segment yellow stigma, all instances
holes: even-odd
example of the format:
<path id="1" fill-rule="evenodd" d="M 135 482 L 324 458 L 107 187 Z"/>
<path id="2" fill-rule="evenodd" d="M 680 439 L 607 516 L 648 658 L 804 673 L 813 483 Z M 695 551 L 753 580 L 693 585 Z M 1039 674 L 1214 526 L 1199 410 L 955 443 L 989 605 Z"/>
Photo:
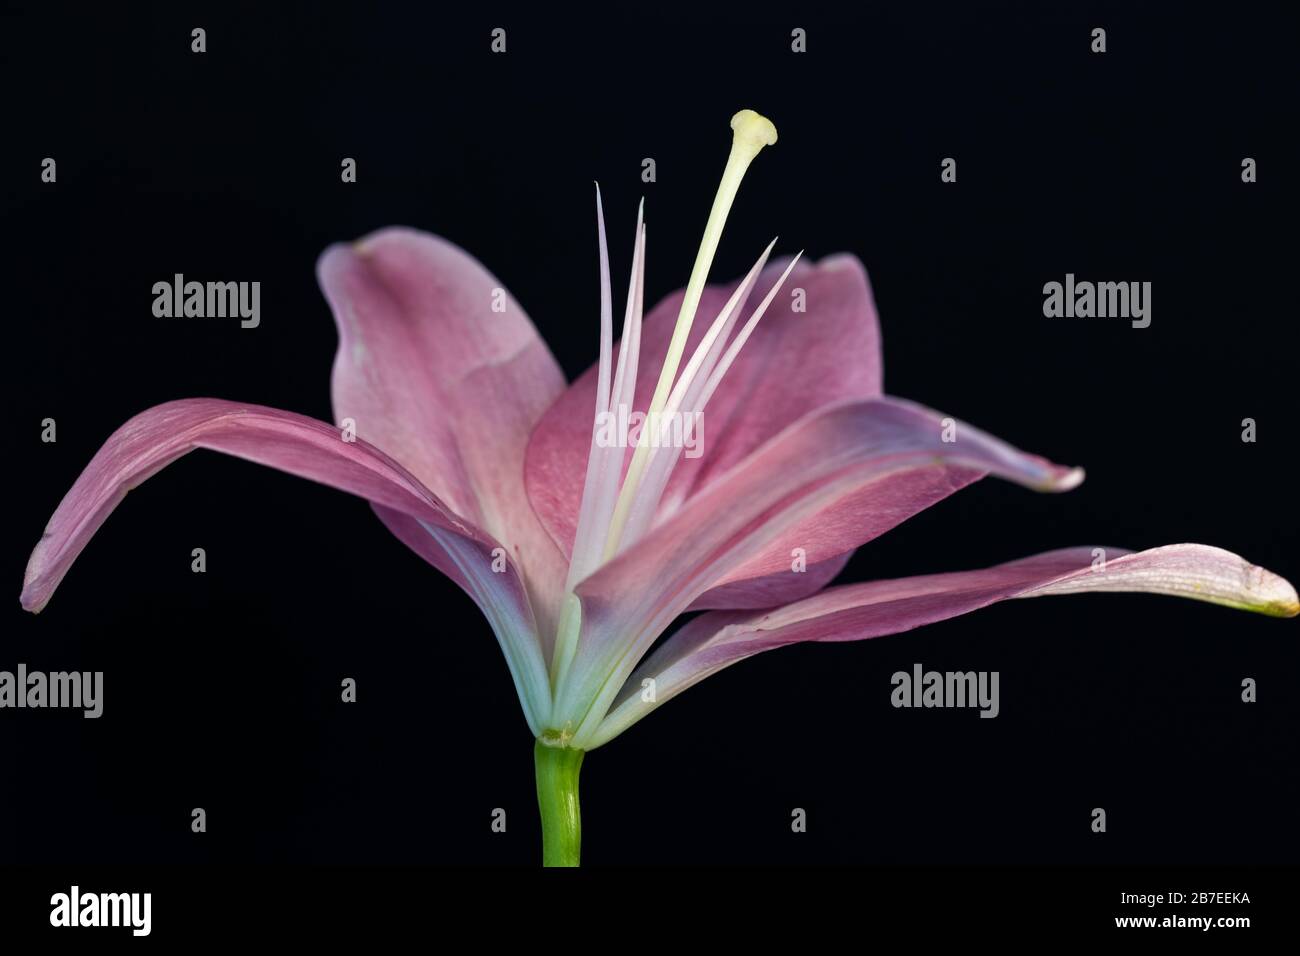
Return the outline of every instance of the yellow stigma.
<path id="1" fill-rule="evenodd" d="M 777 132 L 773 122 L 752 110 L 744 109 L 733 115 L 730 124 L 734 134 L 733 141 L 733 148 L 739 146 L 751 150 L 748 162 L 765 146 L 774 145 L 777 141 Z"/>
<path id="2" fill-rule="evenodd" d="M 647 412 L 646 421 L 655 421 L 665 405 L 676 376 L 714 256 L 731 206 L 748 166 L 764 146 L 776 144 L 777 130 L 770 120 L 752 110 L 745 109 L 735 113 L 731 120 L 733 139 L 730 153 L 707 222 L 657 384 Z M 638 486 L 647 463 L 649 444 L 638 444 L 613 512 L 604 554 L 607 559 L 616 552 Z"/>

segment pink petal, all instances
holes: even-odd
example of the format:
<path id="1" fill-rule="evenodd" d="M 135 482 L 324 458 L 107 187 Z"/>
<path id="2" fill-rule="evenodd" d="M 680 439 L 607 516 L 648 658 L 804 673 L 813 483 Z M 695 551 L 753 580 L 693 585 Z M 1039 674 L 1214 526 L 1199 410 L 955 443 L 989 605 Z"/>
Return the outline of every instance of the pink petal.
<path id="1" fill-rule="evenodd" d="M 693 602 L 689 610 L 771 607 L 815 594 L 835 576 L 818 581 L 830 567 L 842 568 L 857 548 L 984 476 L 984 472 L 953 466 L 936 466 L 883 475 L 879 480 L 847 494 L 789 528 L 751 558 L 728 570 L 719 582 Z M 805 573 L 791 573 L 794 549 L 802 549 L 809 571 Z M 812 574 L 815 565 L 823 574 Z"/>
<path id="2" fill-rule="evenodd" d="M 875 306 L 865 272 L 856 258 L 839 254 L 815 264 L 799 261 L 781 293 L 712 397 L 706 414 L 704 455 L 679 462 L 663 500 L 675 510 L 689 494 L 734 465 L 792 422 L 831 403 L 881 394 L 880 346 Z M 572 550 L 598 383 L 598 368 L 593 366 L 569 388 L 539 421 L 529 445 L 525 472 L 529 496 L 542 522 L 566 555 Z M 644 412 L 652 395 L 685 290 L 679 290 L 659 303 L 643 321 L 635 408 Z M 691 355 L 740 281 L 706 287 L 686 351 Z M 769 289 L 791 260 L 783 259 L 768 264 L 755 287 Z M 807 313 L 793 312 L 791 292 L 798 287 L 806 292 Z"/>
<path id="3" fill-rule="evenodd" d="M 966 613 L 1009 598 L 1101 591 L 1158 593 L 1201 600 L 1275 616 L 1294 617 L 1300 609 L 1295 590 L 1287 581 L 1226 551 L 1202 545 L 1180 544 L 1133 553 L 1115 549 L 1072 548 L 1055 551 L 980 570 L 880 581 L 834 588 L 806 600 L 773 611 L 711 613 L 693 619 L 645 660 L 632 676 L 590 746 L 606 742 L 658 706 L 721 668 L 758 653 L 796 642 L 861 640 L 901 632 Z M 644 679 L 654 679 L 655 701 L 644 702 L 640 691 Z"/>
<path id="4" fill-rule="evenodd" d="M 507 561 L 507 573 L 490 573 L 491 557 L 496 541 L 472 524 L 461 519 L 401 465 L 365 441 L 345 442 L 338 428 L 283 410 L 210 399 L 191 399 L 156 406 L 132 418 L 109 438 L 61 501 L 28 562 L 21 599 L 23 607 L 35 613 L 43 608 L 79 553 L 128 491 L 197 447 L 218 451 L 271 467 L 358 495 L 372 502 L 399 537 L 448 574 L 477 601 L 495 625 L 531 725 L 540 733 L 549 709 L 548 679 L 528 600 L 514 564 Z"/>
<path id="5" fill-rule="evenodd" d="M 354 244 L 330 246 L 318 262 L 318 277 L 337 322 L 340 340 L 333 373 L 333 400 L 336 419 L 353 418 L 357 436 L 383 449 L 457 513 L 503 543 L 522 566 L 543 633 L 550 635 L 566 566 L 529 506 L 523 483 L 524 456 L 529 434 L 545 409 L 564 391 L 564 376 L 522 308 L 474 258 L 444 239 L 407 229 L 393 228 L 374 233 Z"/>
<path id="6" fill-rule="evenodd" d="M 967 425 L 955 422 L 955 441 L 944 441 L 950 431 L 941 414 L 895 399 L 881 398 L 832 406 L 794 424 L 682 506 L 681 510 L 576 587 L 583 609 L 581 642 L 568 681 L 557 690 L 555 713 L 559 721 L 575 721 L 575 746 L 583 746 L 632 667 L 677 615 L 736 568 L 758 559 L 790 532 L 847 499 L 854 501 L 855 522 L 827 521 L 835 537 L 828 557 L 845 551 L 909 515 L 919 506 L 912 485 L 924 488 L 919 504 L 975 473 L 987 472 L 1040 490 L 1064 490 L 1078 484 L 1083 474 L 1023 453 Z"/>
<path id="7" fill-rule="evenodd" d="M 852 556 L 852 550 L 818 561 L 809 561 L 804 572 L 792 573 L 790 566 L 783 566 L 780 570 L 719 585 L 709 589 L 688 607 L 689 611 L 716 609 L 756 609 L 769 608 L 792 602 L 820 591 L 841 572 Z"/>

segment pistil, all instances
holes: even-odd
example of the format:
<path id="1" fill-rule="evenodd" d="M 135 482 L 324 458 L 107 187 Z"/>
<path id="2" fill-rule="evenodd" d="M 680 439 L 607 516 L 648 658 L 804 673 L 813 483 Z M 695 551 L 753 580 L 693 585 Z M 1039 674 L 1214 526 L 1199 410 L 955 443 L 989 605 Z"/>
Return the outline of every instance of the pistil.
<path id="1" fill-rule="evenodd" d="M 657 421 L 669 397 L 690 333 L 712 262 L 731 207 L 747 168 L 762 148 L 777 143 L 777 132 L 770 120 L 751 110 L 741 110 L 732 117 L 733 140 L 730 153 L 710 212 L 656 387 L 647 412 L 647 421 Z M 605 544 L 604 557 L 607 561 L 617 552 L 625 525 L 645 469 L 650 448 L 647 444 L 639 444 L 635 450 L 612 516 Z"/>

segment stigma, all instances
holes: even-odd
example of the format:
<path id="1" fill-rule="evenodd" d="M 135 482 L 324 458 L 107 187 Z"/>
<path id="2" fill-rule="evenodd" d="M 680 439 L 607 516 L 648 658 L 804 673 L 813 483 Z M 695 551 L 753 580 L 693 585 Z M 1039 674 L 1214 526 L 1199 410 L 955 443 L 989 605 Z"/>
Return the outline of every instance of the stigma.
<path id="1" fill-rule="evenodd" d="M 731 149 L 714 199 L 652 399 L 646 413 L 647 421 L 658 421 L 669 398 L 694 321 L 713 260 L 731 207 L 748 167 L 764 146 L 774 145 L 778 137 L 775 125 L 767 118 L 752 110 L 742 109 L 733 115 L 730 124 L 733 134 Z M 649 462 L 648 446 L 638 444 L 618 497 L 607 533 L 603 558 L 608 560 L 618 551 L 632 506 Z"/>

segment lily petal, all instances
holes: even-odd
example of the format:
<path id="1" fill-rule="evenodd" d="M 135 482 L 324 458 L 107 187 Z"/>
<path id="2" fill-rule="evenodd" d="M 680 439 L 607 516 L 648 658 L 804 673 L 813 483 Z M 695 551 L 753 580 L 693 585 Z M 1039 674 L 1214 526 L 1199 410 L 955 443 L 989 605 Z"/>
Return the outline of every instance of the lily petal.
<path id="1" fill-rule="evenodd" d="M 727 571 L 720 581 L 694 601 L 689 610 L 768 608 L 810 596 L 830 582 L 834 575 L 819 581 L 830 567 L 842 568 L 857 548 L 983 477 L 985 473 L 964 467 L 937 466 L 884 475 L 877 481 L 849 493 L 789 528 L 754 556 Z M 793 560 L 798 554 L 807 565 L 808 571 L 792 574 Z"/>
<path id="2" fill-rule="evenodd" d="M 814 411 L 834 403 L 881 394 L 880 345 L 876 311 L 865 270 L 854 256 L 836 255 L 815 264 L 800 260 L 772 308 L 756 329 L 708 404 L 702 457 L 680 460 L 662 499 L 661 516 L 679 509 L 688 497 L 737 464 L 783 428 Z M 526 462 L 526 483 L 532 505 L 563 554 L 571 553 L 583 485 L 583 476 L 591 433 L 591 414 L 598 388 L 598 367 L 592 366 L 540 419 L 530 440 Z M 642 370 L 657 371 L 664 359 L 685 290 L 680 290 L 664 299 L 644 318 L 638 361 Z M 705 287 L 698 314 L 708 319 L 718 314 L 741 282 Z M 656 383 L 656 374 L 643 374 L 637 381 L 634 409 L 645 411 Z M 758 277 L 756 288 L 769 289 L 791 261 L 786 258 L 771 262 Z M 694 324 L 685 352 L 692 355 L 709 330 L 708 320 Z M 807 312 L 793 312 L 793 291 L 802 290 Z"/>
<path id="3" fill-rule="evenodd" d="M 191 399 L 162 404 L 135 416 L 113 434 L 85 468 L 54 513 L 28 562 L 21 599 L 23 607 L 36 613 L 44 607 L 73 562 L 127 492 L 194 449 L 210 449 L 262 464 L 371 500 L 399 536 L 444 571 L 472 596 L 495 626 L 529 723 L 540 733 L 549 713 L 549 682 L 527 595 L 515 564 L 507 562 L 507 573 L 489 573 L 496 540 L 452 511 L 403 466 L 363 440 L 345 441 L 339 430 L 323 422 L 282 410 L 213 399 Z M 417 543 L 409 533 L 418 525 L 424 538 Z"/>
<path id="4" fill-rule="evenodd" d="M 552 635 L 565 569 L 564 561 L 530 508 L 523 485 L 524 456 L 529 434 L 545 409 L 565 390 L 564 376 L 523 309 L 478 261 L 453 244 L 430 234 L 391 227 L 372 234 L 354 244 L 332 246 L 319 258 L 318 278 L 338 325 L 340 341 L 331 381 L 337 419 L 353 418 L 357 435 L 389 453 L 452 509 L 502 543 L 521 564 L 543 636 Z"/>
<path id="5" fill-rule="evenodd" d="M 1065 490 L 1079 484 L 1082 473 L 1021 452 L 976 429 L 899 399 L 881 398 L 824 408 L 790 427 L 690 500 L 670 518 L 574 589 L 582 604 L 581 641 L 568 681 L 557 689 L 553 720 L 573 724 L 574 746 L 584 747 L 634 665 L 672 620 L 733 568 L 762 555 L 786 533 L 847 499 L 855 502 L 854 522 L 827 524 L 836 537 L 825 556 L 808 555 L 813 561 L 839 554 L 891 528 L 931 500 L 930 491 L 916 497 L 911 488 L 966 480 L 970 473 L 989 473 L 1041 490 Z"/>
<path id="6" fill-rule="evenodd" d="M 607 742 L 658 706 L 712 674 L 740 660 L 774 648 L 805 641 L 851 641 L 904 632 L 920 626 L 964 614 L 1005 599 L 1088 592 L 1145 592 L 1190 598 L 1280 617 L 1294 617 L 1300 609 L 1295 590 L 1286 580 L 1227 551 L 1203 545 L 1179 544 L 1133 553 L 1115 549 L 1074 548 L 1058 550 L 980 570 L 872 582 L 834 588 L 784 608 L 749 614 L 737 612 L 711 613 L 695 618 L 652 653 L 634 673 L 587 748 Z M 640 691 L 643 679 L 654 679 L 654 703 L 643 700 Z M 1096 559 L 1099 550 L 1106 556 L 1101 564 Z"/>
<path id="7" fill-rule="evenodd" d="M 820 561 L 808 562 L 804 571 L 793 574 L 791 563 L 777 571 L 757 576 L 750 576 L 711 588 L 693 602 L 687 610 L 763 609 L 783 605 L 821 591 L 842 571 L 852 556 L 851 550 Z"/>

